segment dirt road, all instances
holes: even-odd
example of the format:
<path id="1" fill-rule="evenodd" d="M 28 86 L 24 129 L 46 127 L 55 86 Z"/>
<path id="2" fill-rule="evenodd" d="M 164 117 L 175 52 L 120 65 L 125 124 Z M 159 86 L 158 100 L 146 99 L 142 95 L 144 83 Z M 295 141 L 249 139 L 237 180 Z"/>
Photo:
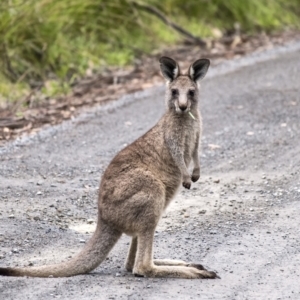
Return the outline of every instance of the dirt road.
<path id="1" fill-rule="evenodd" d="M 220 68 L 211 71 L 212 76 L 204 81 L 202 87 L 202 109 L 204 128 L 201 157 L 202 173 L 200 181 L 194 184 L 191 190 L 181 190 L 163 218 L 157 230 L 155 240 L 155 258 L 178 258 L 203 264 L 220 275 L 220 280 L 190 280 L 137 278 L 125 271 L 123 266 L 129 243 L 129 237 L 123 237 L 103 264 L 91 274 L 69 278 L 53 279 L 0 277 L 0 299 L 212 299 L 300 299 L 300 87 L 300 50 L 266 55 L 256 63 L 248 66 L 245 59 L 234 63 L 245 67 L 235 68 L 229 73 Z M 31 140 L 7 146 L 0 150 L 0 266 L 37 265 L 62 261 L 75 254 L 90 236 L 95 226 L 96 214 L 96 197 L 100 176 L 111 159 L 120 149 L 150 128 L 162 115 L 164 107 L 163 87 L 141 94 L 134 99 L 130 96 L 118 104 L 95 110 L 74 121 L 45 131 Z"/>

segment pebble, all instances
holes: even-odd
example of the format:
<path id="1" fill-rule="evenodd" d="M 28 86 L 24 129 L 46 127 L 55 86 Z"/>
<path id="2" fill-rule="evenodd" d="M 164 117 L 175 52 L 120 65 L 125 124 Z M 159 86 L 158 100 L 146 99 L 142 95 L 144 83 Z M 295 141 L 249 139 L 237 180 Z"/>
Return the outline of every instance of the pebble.
<path id="1" fill-rule="evenodd" d="M 80 239 L 79 242 L 81 243 L 85 243 L 85 240 L 84 239 Z"/>
<path id="2" fill-rule="evenodd" d="M 16 217 L 12 214 L 8 216 L 10 217 L 8 218 L 14 218 Z"/>

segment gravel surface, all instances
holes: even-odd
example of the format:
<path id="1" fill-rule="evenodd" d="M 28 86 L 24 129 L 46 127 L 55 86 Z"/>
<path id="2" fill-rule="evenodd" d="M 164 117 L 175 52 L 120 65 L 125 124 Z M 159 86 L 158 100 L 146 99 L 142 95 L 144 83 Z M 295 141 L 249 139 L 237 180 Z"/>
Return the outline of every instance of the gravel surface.
<path id="1" fill-rule="evenodd" d="M 202 173 L 200 181 L 194 184 L 191 190 L 181 190 L 163 217 L 157 230 L 155 240 L 155 258 L 173 258 L 202 263 L 211 270 L 217 271 L 221 278 L 217 280 L 194 280 L 137 278 L 125 271 L 123 266 L 130 241 L 129 237 L 123 236 L 104 263 L 91 274 L 59 279 L 21 278 L 0 277 L 0 299 L 201 299 L 300 299 L 300 215 L 300 143 L 300 50 L 272 54 L 252 65 L 240 64 L 245 66 L 217 76 L 218 70 L 202 83 L 202 109 L 204 128 L 201 157 Z M 50 129 L 25 142 L 9 144 L 0 151 L 0 266 L 22 266 L 46 264 L 66 260 L 79 250 L 94 230 L 97 211 L 96 198 L 100 177 L 108 163 L 117 152 L 153 126 L 164 111 L 163 88 L 155 88 L 133 99 L 129 96 L 121 104 L 95 110 L 65 125 Z"/>

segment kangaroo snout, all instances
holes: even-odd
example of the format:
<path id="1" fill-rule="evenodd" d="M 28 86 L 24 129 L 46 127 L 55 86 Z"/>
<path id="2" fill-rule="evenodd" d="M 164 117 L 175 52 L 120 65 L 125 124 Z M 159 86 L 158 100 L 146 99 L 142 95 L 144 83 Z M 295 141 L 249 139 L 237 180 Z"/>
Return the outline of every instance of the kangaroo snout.
<path id="1" fill-rule="evenodd" d="M 177 101 L 178 101 L 175 105 L 177 104 L 178 110 L 177 108 L 177 112 L 178 112 L 182 113 L 187 111 L 190 108 L 191 104 L 189 100 L 186 96 L 186 92 L 182 89 L 181 94 L 179 96 Z"/>
<path id="2" fill-rule="evenodd" d="M 179 107 L 182 112 L 186 111 L 187 107 L 187 105 L 181 105 L 183 104 L 179 105 Z"/>

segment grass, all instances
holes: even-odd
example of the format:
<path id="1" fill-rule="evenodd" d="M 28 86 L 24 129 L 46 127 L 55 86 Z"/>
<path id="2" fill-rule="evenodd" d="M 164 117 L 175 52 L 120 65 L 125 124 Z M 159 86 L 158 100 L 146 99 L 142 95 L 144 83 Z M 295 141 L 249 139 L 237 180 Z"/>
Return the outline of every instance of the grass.
<path id="1" fill-rule="evenodd" d="M 29 88 L 42 86 L 46 95 L 60 94 L 69 91 L 68 87 L 77 79 L 83 76 L 88 72 L 99 72 L 109 65 L 123 66 L 132 62 L 134 58 L 142 53 L 148 53 L 158 47 L 170 45 L 179 42 L 181 37 L 154 16 L 138 9 L 131 0 L 84 0 L 72 0 L 68 1 L 54 0 L 1 0 L 0 8 L 0 103 L 4 101 L 12 101 L 21 97 L 27 93 Z M 224 32 L 232 30 L 235 23 L 239 23 L 244 32 L 253 33 L 262 30 L 266 31 L 281 30 L 287 27 L 299 28 L 300 0 L 250 0 L 246 1 L 234 0 L 191 0 L 187 1 L 177 0 L 140 0 L 139 3 L 149 4 L 161 10 L 171 19 L 197 36 L 204 37 L 212 36 L 212 29 L 217 28 Z"/>

